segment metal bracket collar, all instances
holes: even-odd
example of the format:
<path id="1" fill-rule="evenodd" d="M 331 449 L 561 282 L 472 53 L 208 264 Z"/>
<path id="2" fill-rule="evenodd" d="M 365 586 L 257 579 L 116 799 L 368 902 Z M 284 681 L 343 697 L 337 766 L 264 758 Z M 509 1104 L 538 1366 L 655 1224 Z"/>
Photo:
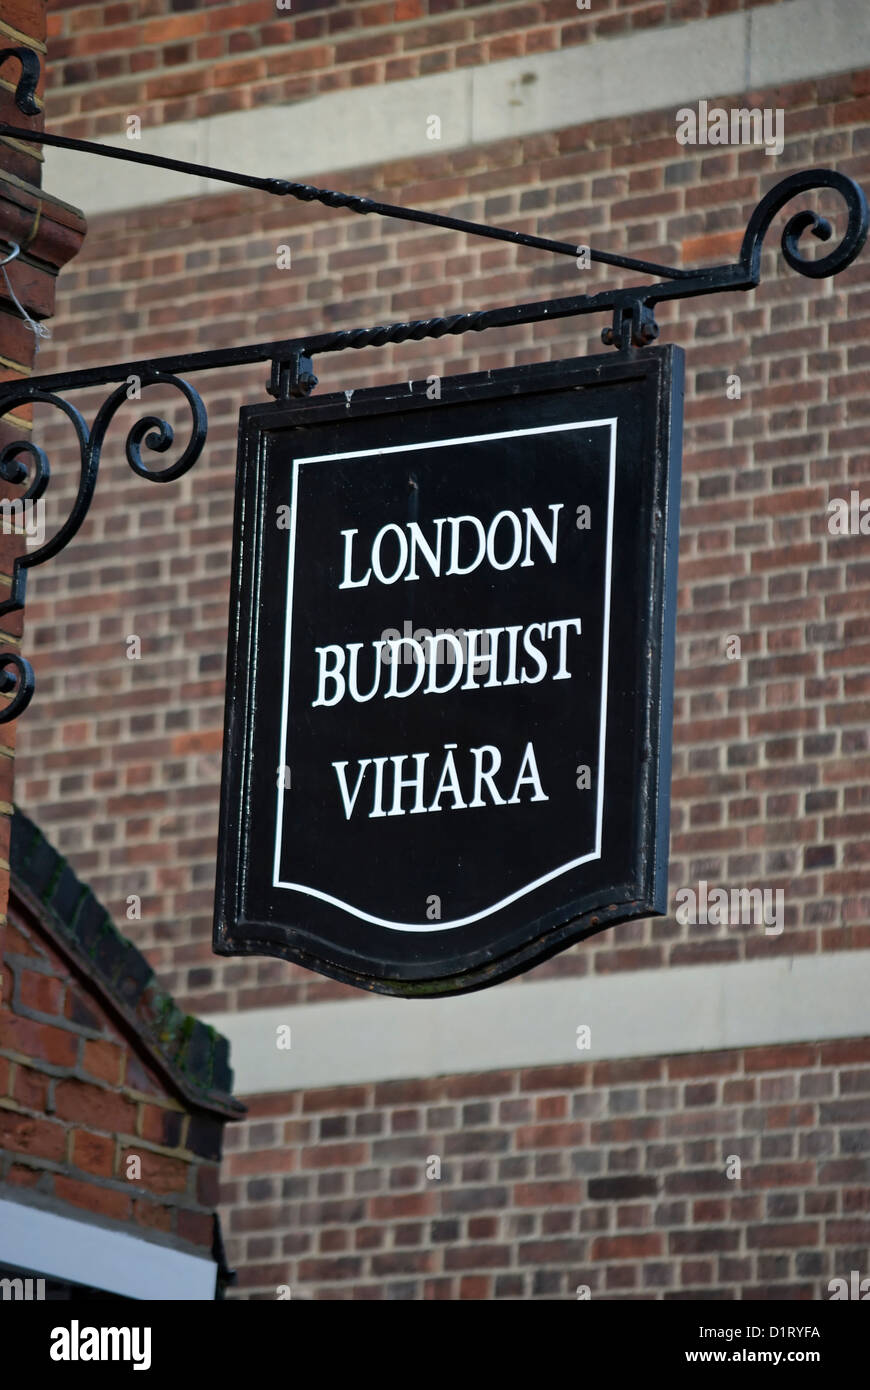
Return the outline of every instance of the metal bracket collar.
<path id="1" fill-rule="evenodd" d="M 314 374 L 312 358 L 302 349 L 294 352 L 286 359 L 277 358 L 272 361 L 270 381 L 266 389 L 270 395 L 279 400 L 286 400 L 292 397 L 308 397 L 318 384 L 318 377 Z"/>

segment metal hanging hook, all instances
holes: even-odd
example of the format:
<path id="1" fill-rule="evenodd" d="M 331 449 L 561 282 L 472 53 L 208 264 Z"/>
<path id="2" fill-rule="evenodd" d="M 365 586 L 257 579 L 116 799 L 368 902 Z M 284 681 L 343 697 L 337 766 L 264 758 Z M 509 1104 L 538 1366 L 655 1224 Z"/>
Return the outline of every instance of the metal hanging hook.
<path id="1" fill-rule="evenodd" d="M 33 50 L 23 47 L 10 47 L 0 50 L 0 63 L 11 57 L 17 59 L 21 66 L 21 75 L 15 90 L 14 99 L 16 107 L 26 116 L 36 116 L 41 114 L 41 109 L 35 97 L 40 75 L 40 62 L 38 54 Z"/>

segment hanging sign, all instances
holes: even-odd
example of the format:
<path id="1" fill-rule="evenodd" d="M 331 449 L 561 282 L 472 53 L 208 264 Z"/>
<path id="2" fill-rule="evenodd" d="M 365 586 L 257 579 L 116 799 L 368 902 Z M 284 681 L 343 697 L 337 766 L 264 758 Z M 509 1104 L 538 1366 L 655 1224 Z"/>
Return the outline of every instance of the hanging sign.
<path id="1" fill-rule="evenodd" d="M 241 413 L 215 939 L 218 953 L 275 955 L 364 988 L 410 996 L 459 993 L 494 983 L 617 921 L 665 912 L 683 353 L 668 347 L 244 408 Z"/>

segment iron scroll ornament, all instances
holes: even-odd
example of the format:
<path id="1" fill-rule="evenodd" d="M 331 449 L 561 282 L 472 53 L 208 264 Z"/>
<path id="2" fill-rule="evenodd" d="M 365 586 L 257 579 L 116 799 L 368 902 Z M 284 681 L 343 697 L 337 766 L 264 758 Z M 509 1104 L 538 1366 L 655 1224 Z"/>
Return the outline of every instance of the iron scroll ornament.
<path id="1" fill-rule="evenodd" d="M 0 617 L 24 608 L 28 570 L 52 558 L 65 548 L 82 526 L 93 499 L 106 432 L 119 407 L 130 399 L 127 383 L 118 387 L 101 406 L 90 430 L 80 412 L 60 396 L 43 388 L 36 379 L 16 386 L 0 403 L 3 413 L 25 404 L 44 403 L 60 409 L 72 423 L 79 449 L 80 475 L 75 501 L 65 522 L 43 546 L 15 557 L 10 593 L 0 604 Z M 168 420 L 149 414 L 134 422 L 128 431 L 124 449 L 130 468 L 147 481 L 172 482 L 188 471 L 200 457 L 207 436 L 207 414 L 200 396 L 187 381 L 158 371 L 140 375 L 140 388 L 158 384 L 176 387 L 187 400 L 191 413 L 191 436 L 178 460 L 164 469 L 150 468 L 142 458 L 142 446 L 156 453 L 165 453 L 174 443 L 174 431 Z M 10 442 L 0 452 L 0 478 L 11 484 L 28 483 L 19 503 L 35 502 L 45 493 L 50 481 L 50 466 L 45 451 L 28 439 Z M 15 719 L 27 707 L 35 690 L 35 677 L 30 663 L 18 653 L 0 653 L 0 692 L 15 695 L 0 713 L 0 724 Z"/>
<path id="2" fill-rule="evenodd" d="M 781 247 L 784 258 L 791 268 L 810 278 L 825 278 L 838 273 L 852 262 L 865 244 L 868 233 L 868 203 L 861 187 L 850 178 L 836 171 L 819 169 L 804 171 L 791 175 L 768 191 L 751 216 L 740 251 L 740 263 L 755 280 L 760 279 L 760 259 L 763 241 L 774 217 L 794 197 L 802 193 L 830 187 L 842 196 L 848 212 L 847 227 L 839 244 L 826 256 L 812 261 L 801 255 L 798 244 L 801 235 L 808 229 L 820 240 L 828 241 L 833 233 L 828 220 L 809 210 L 798 212 L 790 218 L 782 232 Z"/>
<path id="3" fill-rule="evenodd" d="M 680 276 L 655 284 L 371 327 L 336 331 L 298 338 L 57 373 L 0 386 L 0 417 L 21 404 L 44 402 L 62 410 L 73 426 L 80 452 L 80 477 L 76 498 L 67 520 L 46 544 L 15 559 L 10 596 L 0 604 L 0 615 L 23 608 L 27 570 L 56 556 L 80 530 L 92 502 L 106 431 L 117 409 L 129 399 L 126 383 L 135 375 L 143 388 L 161 383 L 178 389 L 188 402 L 192 418 L 191 437 L 178 461 L 161 470 L 150 469 L 142 458 L 142 446 L 158 454 L 170 449 L 175 438 L 169 422 L 154 415 L 144 416 L 127 431 L 126 456 L 132 470 L 148 481 L 170 482 L 184 475 L 201 456 L 207 433 L 207 413 L 199 394 L 179 373 L 271 362 L 270 393 L 278 399 L 309 395 L 317 380 L 310 368 L 313 355 L 453 335 L 595 313 L 611 312 L 612 326 L 602 330 L 602 341 L 626 353 L 658 338 L 655 304 L 727 291 L 751 290 L 759 285 L 764 238 L 776 214 L 795 196 L 827 188 L 843 197 L 848 223 L 839 243 L 825 256 L 812 260 L 801 253 L 799 241 L 807 231 L 823 242 L 832 237 L 831 222 L 810 210 L 800 210 L 789 219 L 781 235 L 781 250 L 789 267 L 813 280 L 837 274 L 851 264 L 866 243 L 870 221 L 867 200 L 858 183 L 834 170 L 818 169 L 791 174 L 768 191 L 749 219 L 737 263 L 674 272 Z M 50 484 L 50 468 L 45 452 L 29 440 L 17 440 L 0 449 L 0 479 L 11 484 L 28 484 L 20 502 L 37 500 Z M 0 711 L 0 724 L 14 719 L 27 707 L 34 690 L 34 672 L 25 658 L 16 653 L 0 653 L 0 694 L 15 694 Z M 121 382 L 100 408 L 90 430 L 80 413 L 58 392 Z M 470 234 L 486 234 L 472 224 L 466 224 Z M 648 267 L 649 273 L 663 273 L 663 268 Z"/>
<path id="4" fill-rule="evenodd" d="M 714 277 L 743 269 L 757 285 L 762 241 L 773 215 L 797 192 L 824 187 L 836 188 L 848 205 L 849 224 L 839 247 L 829 256 L 812 263 L 800 255 L 796 242 L 806 228 L 825 241 L 832 235 L 829 222 L 812 212 L 797 213 L 786 227 L 781 244 L 786 259 L 794 269 L 815 279 L 839 272 L 855 258 L 866 240 L 868 225 L 867 203 L 859 186 L 845 176 L 829 170 L 813 170 L 791 175 L 771 189 L 756 209 L 747 228 L 737 267 L 711 267 L 704 271 L 678 269 L 613 253 L 436 213 L 383 203 L 366 196 L 333 191 L 281 178 L 257 176 L 9 125 L 0 121 L 0 135 L 111 159 L 158 167 L 307 202 L 317 201 L 325 206 L 364 215 L 379 215 L 463 232 L 573 257 L 582 249 L 594 261 L 692 284 L 700 274 Z M 0 63 L 14 57 L 22 68 L 14 94 L 15 105 L 24 115 L 37 116 L 42 111 L 34 95 L 40 76 L 39 56 L 25 46 L 0 50 Z M 749 288 L 745 283 L 729 285 L 727 281 L 713 284 L 709 290 L 687 289 L 689 295 L 731 287 Z"/>

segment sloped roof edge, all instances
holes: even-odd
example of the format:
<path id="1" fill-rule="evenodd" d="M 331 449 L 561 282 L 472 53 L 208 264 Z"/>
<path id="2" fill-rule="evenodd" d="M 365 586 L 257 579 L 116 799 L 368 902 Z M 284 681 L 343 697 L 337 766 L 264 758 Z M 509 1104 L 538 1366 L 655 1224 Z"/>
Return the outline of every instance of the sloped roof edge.
<path id="1" fill-rule="evenodd" d="M 10 858 L 11 896 L 33 915 L 63 955 L 79 968 L 108 1006 L 137 1038 L 151 1063 L 167 1083 L 193 1105 L 231 1119 L 243 1117 L 247 1109 L 231 1095 L 233 1079 L 229 1061 L 229 1041 L 214 1029 L 180 1010 L 170 995 L 160 988 L 152 968 L 138 949 L 117 930 L 107 911 L 33 822 L 16 807 L 12 819 Z"/>

